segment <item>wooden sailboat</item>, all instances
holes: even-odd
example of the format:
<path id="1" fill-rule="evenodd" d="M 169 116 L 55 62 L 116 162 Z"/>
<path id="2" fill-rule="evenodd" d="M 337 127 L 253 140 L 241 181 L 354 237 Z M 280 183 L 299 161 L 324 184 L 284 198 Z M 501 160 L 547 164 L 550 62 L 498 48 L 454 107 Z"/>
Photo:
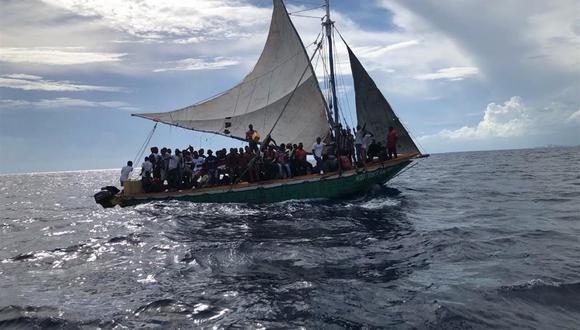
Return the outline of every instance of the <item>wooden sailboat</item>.
<path id="1" fill-rule="evenodd" d="M 245 141 L 245 129 L 250 123 L 260 132 L 269 132 L 264 139 L 294 144 L 302 142 L 308 145 L 318 137 L 328 140 L 338 140 L 340 122 L 334 73 L 332 32 L 334 22 L 330 20 L 329 0 L 326 0 L 326 15 L 323 23 L 329 52 L 329 85 L 332 93 L 327 103 L 321 90 L 308 54 L 291 20 L 282 0 L 273 0 L 273 13 L 266 44 L 256 65 L 241 83 L 208 101 L 170 112 L 134 114 L 139 117 L 187 129 L 223 135 Z M 388 126 L 395 127 L 399 136 L 397 146 L 399 158 L 368 164 L 365 170 L 361 169 L 335 172 L 324 175 L 310 175 L 281 180 L 264 181 L 256 183 L 241 182 L 230 185 L 172 192 L 149 193 L 124 191 L 105 198 L 103 192 L 97 202 L 106 207 L 117 205 L 126 206 L 157 200 L 174 199 L 195 202 L 268 203 L 293 199 L 338 198 L 362 192 L 377 184 L 384 184 L 411 163 L 414 158 L 420 157 L 421 153 L 385 98 L 353 52 L 347 45 L 355 89 L 357 118 L 358 123 L 379 138 L 386 139 Z M 322 40 L 316 43 L 315 53 L 321 49 Z"/>

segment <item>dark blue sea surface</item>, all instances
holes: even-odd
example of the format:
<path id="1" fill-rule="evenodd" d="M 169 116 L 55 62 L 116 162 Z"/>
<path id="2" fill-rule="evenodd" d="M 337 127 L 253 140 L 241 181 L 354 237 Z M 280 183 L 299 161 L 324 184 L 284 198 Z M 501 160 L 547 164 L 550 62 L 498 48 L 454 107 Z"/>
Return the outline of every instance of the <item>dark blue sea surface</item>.
<path id="1" fill-rule="evenodd" d="M 165 201 L 124 208 L 104 209 L 94 203 L 92 195 L 102 186 L 117 183 L 118 170 L 10 175 L 0 176 L 0 328 L 114 329 L 137 328 L 279 329 L 284 328 L 331 329 L 487 329 L 580 329 L 580 148 L 563 148 L 440 154 L 424 159 L 384 187 L 367 195 L 339 201 L 291 201 L 270 205 L 204 204 Z"/>

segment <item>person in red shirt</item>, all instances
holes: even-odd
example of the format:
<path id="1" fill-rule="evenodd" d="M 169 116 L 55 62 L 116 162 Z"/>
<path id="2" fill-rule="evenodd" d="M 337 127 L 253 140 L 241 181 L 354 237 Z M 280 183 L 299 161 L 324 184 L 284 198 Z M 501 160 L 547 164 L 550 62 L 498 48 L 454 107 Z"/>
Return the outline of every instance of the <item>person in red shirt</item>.
<path id="1" fill-rule="evenodd" d="M 390 126 L 388 130 L 387 139 L 387 147 L 388 155 L 389 159 L 393 158 L 397 158 L 397 152 L 396 148 L 398 137 L 397 132 L 394 128 L 394 127 Z"/>
<path id="2" fill-rule="evenodd" d="M 294 153 L 298 170 L 298 175 L 310 174 L 312 165 L 306 160 L 307 155 L 306 151 L 303 148 L 303 143 L 299 143 Z"/>

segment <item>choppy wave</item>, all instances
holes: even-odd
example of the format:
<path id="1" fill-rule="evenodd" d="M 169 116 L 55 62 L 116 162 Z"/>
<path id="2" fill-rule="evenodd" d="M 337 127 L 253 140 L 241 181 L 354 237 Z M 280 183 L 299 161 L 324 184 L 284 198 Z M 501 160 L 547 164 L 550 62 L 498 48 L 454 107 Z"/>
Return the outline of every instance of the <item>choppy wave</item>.
<path id="1" fill-rule="evenodd" d="M 173 201 L 153 202 L 130 208 L 103 209 L 95 205 L 91 195 L 105 184 L 116 182 L 117 171 L 96 171 L 0 176 L 0 328 L 257 328 L 325 328 L 472 329 L 486 328 L 577 329 L 580 322 L 580 225 L 578 197 L 580 149 L 532 150 L 433 155 L 386 186 L 367 195 L 340 201 L 310 200 L 261 205 L 229 204 L 195 204 Z"/>

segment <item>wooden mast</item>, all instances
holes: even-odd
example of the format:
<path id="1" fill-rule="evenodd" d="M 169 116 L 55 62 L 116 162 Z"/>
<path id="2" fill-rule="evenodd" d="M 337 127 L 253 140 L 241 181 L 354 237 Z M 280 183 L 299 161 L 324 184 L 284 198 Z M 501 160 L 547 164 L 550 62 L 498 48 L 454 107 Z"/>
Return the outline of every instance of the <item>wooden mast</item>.
<path id="1" fill-rule="evenodd" d="M 332 31 L 332 26 L 334 22 L 331 20 L 330 13 L 330 0 L 325 0 L 326 10 L 326 20 L 322 23 L 325 27 L 326 34 L 328 41 L 329 58 L 330 74 L 330 80 L 332 95 L 332 106 L 334 110 L 334 123 L 335 139 L 338 144 L 339 136 L 340 132 L 338 126 L 340 122 L 338 104 L 336 92 L 336 88 L 334 66 L 333 52 Z"/>

